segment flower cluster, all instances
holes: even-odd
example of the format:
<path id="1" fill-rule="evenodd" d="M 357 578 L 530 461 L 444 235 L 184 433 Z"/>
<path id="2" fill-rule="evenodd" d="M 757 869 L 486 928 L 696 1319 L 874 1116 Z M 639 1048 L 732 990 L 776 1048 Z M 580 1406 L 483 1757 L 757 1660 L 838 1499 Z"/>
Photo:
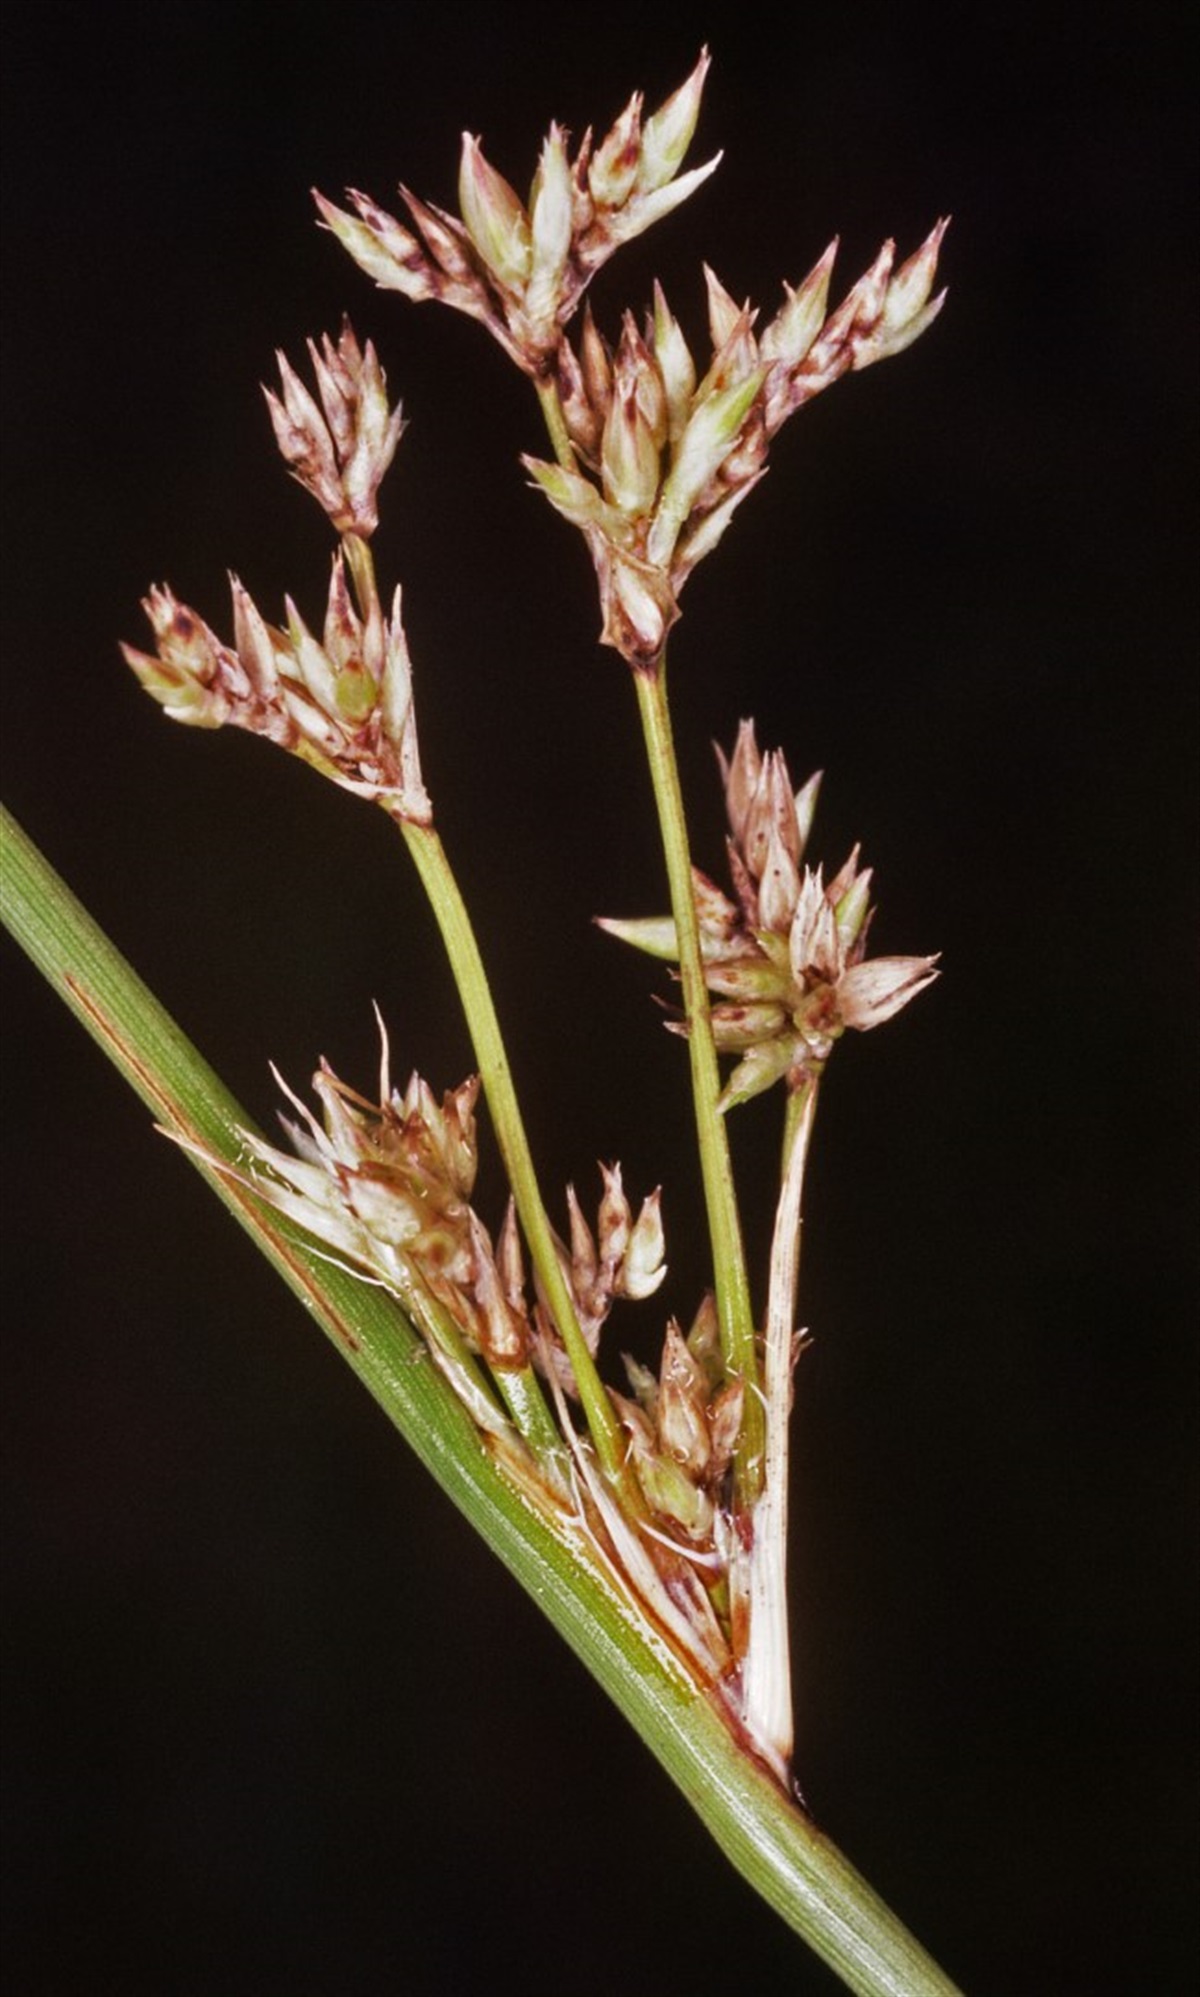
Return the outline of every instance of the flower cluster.
<path id="1" fill-rule="evenodd" d="M 834 243 L 758 337 L 754 309 L 738 305 L 708 271 L 711 357 L 702 375 L 659 287 L 644 331 L 627 313 L 615 354 L 607 348 L 588 315 L 576 350 L 565 331 L 594 273 L 617 248 L 677 206 L 714 170 L 721 156 L 678 176 L 696 125 L 709 58 L 704 50 L 690 78 L 645 122 L 637 93 L 598 147 L 589 129 L 572 161 L 562 128 L 550 127 L 527 205 L 485 158 L 476 138 L 463 136 L 458 218 L 402 189 L 412 229 L 351 189 L 353 214 L 316 195 L 324 222 L 377 284 L 419 301 L 437 299 L 479 320 L 557 407 L 559 463 L 524 462 L 553 505 L 584 532 L 597 573 L 603 614 L 602 637 L 636 667 L 653 667 L 679 611 L 678 594 L 695 565 L 717 545 L 735 510 L 763 473 L 769 442 L 787 417 L 840 376 L 902 351 L 929 326 L 943 303 L 932 291 L 944 221 L 898 270 L 890 240 L 835 311 L 826 314 Z"/>
<path id="2" fill-rule="evenodd" d="M 584 532 L 600 584 L 604 642 L 616 647 L 632 666 L 653 667 L 679 611 L 678 594 L 694 567 L 716 546 L 740 503 L 763 475 L 770 441 L 789 416 L 842 375 L 904 350 L 933 322 L 945 295 L 931 296 L 944 222 L 940 222 L 917 252 L 897 270 L 891 241 L 831 315 L 825 312 L 836 245 L 832 245 L 758 338 L 754 332 L 757 314 L 747 303 L 739 308 L 710 270 L 706 271 L 711 358 L 702 377 L 660 287 L 644 332 L 627 313 L 616 354 L 610 352 L 587 317 L 577 356 L 565 337 L 559 346 L 558 379 L 566 427 L 581 470 L 526 457 L 525 465 L 555 508 Z"/>
<path id="3" fill-rule="evenodd" d="M 400 187 L 415 233 L 357 190 L 346 190 L 354 215 L 315 194 L 322 219 L 379 287 L 399 291 L 415 301 L 438 299 L 483 323 L 525 373 L 539 378 L 554 367 L 560 334 L 592 277 L 616 249 L 677 207 L 717 167 L 719 156 L 677 178 L 697 121 L 709 57 L 704 50 L 689 79 L 644 123 L 641 94 L 635 94 L 599 146 L 588 129 L 572 161 L 563 129 L 553 124 L 543 146 L 528 205 L 484 157 L 478 139 L 464 134 L 459 175 L 460 218 L 422 200 Z"/>
<path id="4" fill-rule="evenodd" d="M 391 618 L 386 621 L 373 597 L 364 617 L 354 608 L 340 550 L 333 564 L 322 638 L 314 638 L 289 597 L 286 631 L 267 623 L 236 576 L 232 580 L 234 642 L 226 645 L 196 612 L 176 599 L 168 587 L 154 587 L 142 602 L 156 640 L 155 656 L 123 644 L 122 653 L 144 687 L 172 719 L 209 729 L 229 724 L 263 736 L 303 758 L 351 793 L 383 804 L 398 817 L 423 825 L 431 821 L 430 803 L 421 778 L 412 695 L 411 666 L 401 618 L 400 590 L 395 591 Z"/>
<path id="5" fill-rule="evenodd" d="M 394 455 L 404 426 L 400 405 L 389 409 L 384 372 L 371 342 L 362 350 L 347 318 L 336 344 L 325 334 L 320 347 L 309 340 L 308 349 L 318 389 L 319 405 L 280 351 L 277 355 L 283 397 L 264 389 L 280 453 L 298 481 L 315 497 L 339 532 L 369 538 L 378 525 L 377 498 L 379 485 Z"/>
<path id="6" fill-rule="evenodd" d="M 629 1437 L 631 1457 L 642 1492 L 654 1512 L 682 1529 L 693 1541 L 709 1541 L 716 1529 L 724 1482 L 729 1470 L 740 1431 L 744 1393 L 742 1381 L 727 1378 L 721 1354 L 715 1304 L 708 1295 L 686 1337 L 673 1319 L 668 1325 L 658 1376 L 626 1355 L 625 1366 L 634 1397 L 612 1396 Z"/>
<path id="7" fill-rule="evenodd" d="M 728 851 L 735 901 L 697 870 L 693 879 L 706 982 L 718 1002 L 710 1010 L 717 1051 L 741 1056 L 722 1093 L 721 1107 L 726 1110 L 785 1079 L 793 1092 L 819 1074 L 845 1028 L 866 1031 L 891 1018 L 937 976 L 936 957 L 890 956 L 866 959 L 872 872 L 860 867 L 857 845 L 830 883 L 803 863 L 820 780 L 816 775 L 794 793 L 782 752 L 759 754 L 753 722 L 745 721 L 731 757 L 721 759 L 730 832 Z M 660 958 L 679 958 L 674 921 L 656 917 L 648 921 L 601 921 L 609 932 Z"/>
<path id="8" fill-rule="evenodd" d="M 231 578 L 234 638 L 229 646 L 166 586 L 153 587 L 142 603 L 156 639 L 154 656 L 124 644 L 123 655 L 146 691 L 176 720 L 200 727 L 237 726 L 264 737 L 298 755 L 353 794 L 380 803 L 399 819 L 426 826 L 433 815 L 420 770 L 409 653 L 402 624 L 400 589 L 394 593 L 390 620 L 382 614 L 367 539 L 377 523 L 376 497 L 403 430 L 400 408 L 388 409 L 385 378 L 371 343 L 362 351 L 347 320 L 338 339 L 309 344 L 321 406 L 280 354 L 282 397 L 266 391 L 279 449 L 297 480 L 316 498 L 345 539 L 334 559 L 321 639 L 313 636 L 290 598 L 286 599 L 287 630 L 269 625 L 237 578 Z"/>
<path id="9" fill-rule="evenodd" d="M 246 1132 L 243 1142 L 258 1171 L 252 1183 L 263 1198 L 399 1297 L 428 1329 L 430 1299 L 446 1313 L 468 1348 L 499 1370 L 533 1363 L 552 1368 L 561 1386 L 575 1390 L 570 1366 L 544 1299 L 529 1303 L 518 1229 L 511 1201 L 495 1242 L 471 1204 L 478 1158 L 474 1112 L 479 1084 L 473 1076 L 438 1100 L 415 1072 L 403 1093 L 391 1087 L 385 1039 L 378 1104 L 369 1103 L 322 1064 L 312 1083 L 323 1113 L 319 1119 L 288 1091 L 301 1121 L 284 1121 L 295 1156 Z M 642 1300 L 655 1293 L 666 1274 L 659 1192 L 649 1195 L 634 1218 L 616 1165 L 601 1168 L 604 1184 L 595 1233 L 588 1224 L 572 1187 L 567 1190 L 570 1239 L 556 1248 L 591 1351 L 616 1299 Z"/>

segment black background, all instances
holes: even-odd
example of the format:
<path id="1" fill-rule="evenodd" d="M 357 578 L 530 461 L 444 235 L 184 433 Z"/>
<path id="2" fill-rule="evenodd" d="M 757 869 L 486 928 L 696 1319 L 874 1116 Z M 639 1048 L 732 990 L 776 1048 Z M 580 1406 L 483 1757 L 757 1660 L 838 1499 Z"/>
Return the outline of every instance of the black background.
<path id="1" fill-rule="evenodd" d="M 835 864 L 858 836 L 878 871 L 878 948 L 944 951 L 945 978 L 894 1026 L 840 1051 L 822 1109 L 806 1245 L 804 1316 L 816 1335 L 798 1390 L 794 1568 L 799 1771 L 816 1814 L 973 1997 L 1191 1991 L 1193 1369 L 1186 1296 L 1194 698 L 1184 584 L 1193 528 L 1184 473 L 1196 318 L 1176 14 L 1049 5 L 1029 27 L 1004 9 L 685 10 L 675 31 L 630 8 L 154 5 L 12 11 L 6 32 L 4 702 L 7 801 L 257 1118 L 273 1113 L 268 1057 L 300 1082 L 319 1054 L 368 1081 L 378 997 L 398 1055 L 446 1087 L 470 1057 L 416 886 L 385 821 L 249 739 L 168 728 L 117 659 L 147 582 L 162 577 L 224 629 L 228 564 L 274 615 L 286 589 L 318 613 L 329 541 L 322 519 L 275 462 L 257 383 L 346 307 L 377 343 L 412 423 L 384 492 L 381 569 L 404 580 L 426 771 L 484 941 L 548 1186 L 619 1154 L 634 1191 L 665 1180 L 672 1309 L 689 1314 L 705 1277 L 680 1047 L 660 1032 L 644 966 L 588 927 L 590 913 L 661 907 L 660 865 L 625 668 L 596 646 L 597 610 L 583 546 L 524 485 L 515 454 L 542 446 L 528 389 L 466 320 L 377 293 L 312 222 L 307 187 L 365 186 L 388 205 L 397 177 L 451 205 L 461 128 L 522 183 L 548 120 L 610 122 L 635 84 L 659 102 L 709 39 L 716 58 L 695 155 L 728 149 L 715 181 L 613 265 L 596 289 L 605 325 L 658 276 L 699 342 L 702 257 L 769 309 L 840 229 L 843 290 L 891 232 L 906 253 L 946 210 L 948 309 L 917 349 L 822 398 L 779 439 L 769 478 L 686 594 L 672 677 L 697 853 L 716 868 L 721 824 L 709 746 L 751 712 L 797 776 L 828 771 L 814 848 Z M 729 1871 L 649 1757 L 456 1515 L 45 987 L 6 949 L 7 1986 L 15 1996 L 366 1997 L 508 1988 L 596 1997 L 833 1990 L 834 1980 Z M 778 1106 L 740 1111 L 734 1133 L 761 1270 Z"/>

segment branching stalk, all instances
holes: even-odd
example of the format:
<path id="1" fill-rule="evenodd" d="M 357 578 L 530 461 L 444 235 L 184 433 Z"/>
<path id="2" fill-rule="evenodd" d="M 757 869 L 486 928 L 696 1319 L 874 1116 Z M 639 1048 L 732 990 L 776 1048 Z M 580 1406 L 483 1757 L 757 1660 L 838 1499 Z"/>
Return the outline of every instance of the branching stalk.
<path id="1" fill-rule="evenodd" d="M 459 992 L 501 1154 L 536 1272 L 571 1364 L 590 1431 L 605 1472 L 616 1483 L 630 1482 L 620 1428 L 586 1343 L 545 1212 L 504 1043 L 478 945 L 462 895 L 436 829 L 399 820 L 399 826 L 433 909 Z"/>
<path id="2" fill-rule="evenodd" d="M 678 945 L 699 1153 L 713 1257 L 716 1298 L 725 1363 L 730 1372 L 741 1377 L 746 1387 L 743 1420 L 735 1465 L 736 1497 L 741 1508 L 751 1508 L 761 1487 L 765 1436 L 763 1411 L 757 1391 L 758 1373 L 755 1331 L 725 1119 L 718 1110 L 721 1087 L 706 988 L 693 888 L 690 850 L 668 706 L 665 652 L 656 671 L 634 674 L 667 871 Z"/>
<path id="3" fill-rule="evenodd" d="M 477 944 L 460 892 L 436 832 L 397 817 L 432 905 L 452 964 L 517 1208 L 544 1291 L 572 1362 L 589 1425 L 607 1471 L 620 1451 L 619 1429 L 591 1361 L 550 1234 L 517 1104 L 499 1025 Z M 496 1385 L 521 1434 L 558 1481 L 565 1452 L 531 1364 L 495 1372 Z M 341 541 L 364 619 L 381 616 L 373 553 L 367 540 L 348 532 Z"/>
<path id="4" fill-rule="evenodd" d="M 0 810 L 0 915 L 14 937 L 160 1121 L 195 1140 L 190 1159 L 328 1336 L 444 1489 L 554 1623 L 671 1775 L 734 1866 L 858 1997 L 959 1997 L 957 1989 L 842 1854 L 735 1741 L 720 1715 L 651 1635 L 639 1631 L 576 1535 L 568 1544 L 512 1484 L 455 1394 L 431 1366 L 416 1363 L 423 1348 L 394 1299 L 316 1253 L 248 1191 L 237 1175 L 216 1169 L 204 1154 L 237 1168 L 248 1117 L 18 826 Z"/>

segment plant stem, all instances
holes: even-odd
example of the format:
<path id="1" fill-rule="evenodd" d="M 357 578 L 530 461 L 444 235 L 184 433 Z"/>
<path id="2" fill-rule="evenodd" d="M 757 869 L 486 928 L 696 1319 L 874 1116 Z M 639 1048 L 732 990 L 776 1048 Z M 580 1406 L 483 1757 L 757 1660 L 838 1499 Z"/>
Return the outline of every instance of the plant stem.
<path id="1" fill-rule="evenodd" d="M 521 1122 L 494 1007 L 466 909 L 437 835 L 397 815 L 395 820 L 406 837 L 450 955 L 518 1211 L 555 1318 L 580 1381 L 582 1375 L 574 1353 L 578 1348 L 591 1371 L 591 1401 L 581 1385 L 581 1397 L 594 1435 L 593 1406 L 599 1402 L 608 1418 L 605 1445 L 596 1442 L 607 1471 L 613 1451 L 621 1446 L 615 1416 L 595 1374 L 552 1243 Z M 556 1483 L 562 1482 L 566 1446 L 555 1426 L 534 1369 L 529 1363 L 519 1368 L 495 1370 L 496 1384 L 518 1429 Z M 349 532 L 341 541 L 364 622 L 382 624 L 374 557 L 369 541 Z M 549 1253 L 556 1290 L 550 1287 L 542 1258 Z M 521 1174 L 521 1190 L 513 1175 L 514 1161 Z"/>
<path id="2" fill-rule="evenodd" d="M 725 1119 L 717 1109 L 721 1088 L 702 959 L 687 830 L 668 707 L 665 651 L 655 671 L 634 674 L 667 871 L 678 944 L 698 1142 L 713 1258 L 717 1308 L 726 1367 L 745 1383 L 744 1416 L 734 1465 L 738 1508 L 752 1507 L 761 1486 L 765 1437 L 764 1414 L 757 1389 L 758 1367 L 754 1324 Z"/>
<path id="3" fill-rule="evenodd" d="M 396 1301 L 309 1247 L 235 1178 L 218 1172 L 193 1150 L 186 1155 L 316 1320 L 438 1482 L 553 1622 L 672 1777 L 736 1868 L 859 1997 L 960 1997 L 949 1980 L 833 1844 L 736 1743 L 724 1721 L 652 1634 L 637 1628 L 576 1534 L 564 1538 L 510 1481 L 446 1382 L 420 1358 L 423 1348 Z M 20 829 L 0 810 L 0 914 L 16 939 L 160 1121 L 236 1169 L 249 1118 Z"/>
<path id="4" fill-rule="evenodd" d="M 623 1435 L 582 1333 L 542 1201 L 504 1044 L 477 941 L 458 885 L 436 829 L 397 820 L 437 920 L 468 1025 L 500 1150 L 537 1276 L 570 1361 L 592 1438 L 607 1476 L 624 1488 L 630 1481 Z"/>
<path id="5" fill-rule="evenodd" d="M 766 1420 L 763 1488 L 753 1515 L 753 1536 L 749 1564 L 749 1638 L 742 1670 L 743 1717 L 753 1737 L 778 1758 L 781 1767 L 790 1767 L 793 1741 L 792 1702 L 787 1588 L 788 1458 L 804 1176 L 817 1100 L 817 1082 L 810 1080 L 787 1098 L 782 1177 L 772 1242 L 763 1367 L 763 1392 Z"/>

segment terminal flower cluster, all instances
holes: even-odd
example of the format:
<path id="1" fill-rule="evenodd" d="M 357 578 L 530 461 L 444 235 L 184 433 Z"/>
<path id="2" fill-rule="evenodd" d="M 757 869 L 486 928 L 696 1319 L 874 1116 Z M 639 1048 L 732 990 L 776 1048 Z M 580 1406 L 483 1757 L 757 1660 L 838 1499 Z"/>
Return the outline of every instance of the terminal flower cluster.
<path id="1" fill-rule="evenodd" d="M 264 389 L 280 453 L 297 480 L 315 497 L 338 531 L 368 539 L 378 526 L 377 497 L 380 482 L 392 460 L 404 426 L 400 404 L 389 408 L 385 375 L 371 341 L 361 350 L 349 320 L 345 318 L 337 342 L 325 334 L 320 346 L 309 340 L 308 350 L 318 389 L 319 404 L 280 351 L 277 356 L 283 394 Z"/>
<path id="2" fill-rule="evenodd" d="M 621 244 L 634 238 L 682 203 L 715 170 L 721 155 L 677 178 L 694 132 L 710 58 L 704 50 L 689 79 L 644 122 L 642 93 L 635 94 L 599 146 L 588 129 L 572 161 L 562 127 L 550 126 L 527 204 L 485 158 L 478 139 L 464 133 L 459 176 L 459 218 L 400 187 L 415 233 L 358 190 L 346 190 L 355 213 L 340 209 L 318 193 L 313 197 L 326 224 L 379 287 L 401 292 L 414 301 L 439 300 L 482 322 L 521 369 L 536 378 L 553 370 L 563 325 L 571 318 L 590 280 Z"/>
<path id="3" fill-rule="evenodd" d="M 365 536 L 376 526 L 375 497 L 402 431 L 400 408 L 388 412 L 385 379 L 370 342 L 361 352 L 348 320 L 336 345 L 326 336 L 320 349 L 309 343 L 321 401 L 320 407 L 280 354 L 283 396 L 267 393 L 279 449 L 296 478 L 317 499 L 344 537 L 333 561 L 321 638 L 313 636 L 291 598 L 286 599 L 286 630 L 269 625 L 237 577 L 231 577 L 234 643 L 227 644 L 166 586 L 154 586 L 142 603 L 156 640 L 154 656 L 126 644 L 121 651 L 144 688 L 177 721 L 200 727 L 238 726 L 295 753 L 353 794 L 374 800 L 408 823 L 428 824 L 432 815 L 420 768 L 410 658 L 402 621 L 400 588 L 395 589 L 390 619 L 383 616 Z"/>
<path id="4" fill-rule="evenodd" d="M 836 245 L 832 244 L 760 336 L 755 335 L 757 312 L 747 303 L 739 307 L 710 270 L 706 270 L 711 355 L 702 376 L 660 286 L 644 330 L 627 312 L 615 354 L 608 349 L 587 315 L 577 356 L 564 337 L 558 367 L 565 422 L 577 462 L 574 466 L 525 457 L 525 465 L 552 504 L 585 534 L 598 578 L 603 616 L 602 638 L 636 667 L 654 668 L 679 609 L 677 596 L 694 568 L 719 542 L 736 510 L 764 473 L 770 442 L 786 419 L 836 379 L 904 350 L 934 321 L 945 294 L 931 296 L 944 223 L 940 221 L 925 242 L 898 270 L 890 240 L 834 312 L 825 312 Z"/>

